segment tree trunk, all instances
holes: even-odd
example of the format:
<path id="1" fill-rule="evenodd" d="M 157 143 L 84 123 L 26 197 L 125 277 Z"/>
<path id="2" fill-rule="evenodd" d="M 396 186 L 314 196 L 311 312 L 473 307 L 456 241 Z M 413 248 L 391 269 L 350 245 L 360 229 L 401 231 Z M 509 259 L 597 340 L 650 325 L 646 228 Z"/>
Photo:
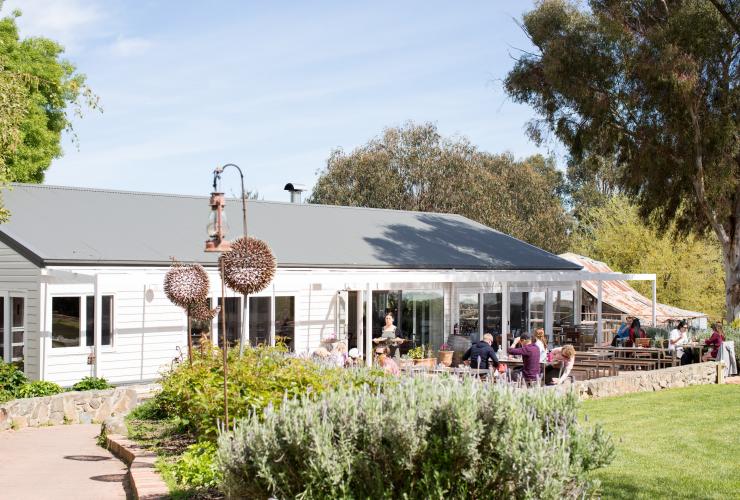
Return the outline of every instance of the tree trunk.
<path id="1" fill-rule="evenodd" d="M 728 322 L 732 322 L 735 319 L 740 318 L 740 243 L 737 238 L 733 238 L 730 242 L 722 245 L 723 263 L 725 274 L 726 308 L 726 313 L 725 317 Z"/>

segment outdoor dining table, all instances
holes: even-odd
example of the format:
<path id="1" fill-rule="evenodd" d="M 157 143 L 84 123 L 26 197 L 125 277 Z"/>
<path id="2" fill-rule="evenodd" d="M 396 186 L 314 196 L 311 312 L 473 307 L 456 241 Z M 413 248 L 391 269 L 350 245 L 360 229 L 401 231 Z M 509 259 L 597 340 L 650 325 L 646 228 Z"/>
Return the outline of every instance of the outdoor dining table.
<path id="1" fill-rule="evenodd" d="M 598 352 L 612 352 L 615 359 L 625 359 L 629 358 L 628 354 L 637 355 L 635 354 L 648 354 L 650 355 L 649 359 L 654 359 L 659 366 L 663 363 L 667 363 L 669 359 L 672 366 L 676 366 L 677 362 L 676 363 L 675 351 L 670 351 L 664 348 L 644 347 L 625 347 L 603 346 L 596 346 L 591 348 L 591 351 Z M 654 354 L 656 358 L 652 358 Z M 639 357 L 635 356 L 635 358 L 639 359 Z"/>
<path id="2" fill-rule="evenodd" d="M 692 354 L 692 362 L 700 362 L 701 360 L 704 349 L 708 346 L 702 342 L 691 342 L 679 345 L 678 347 L 690 350 Z"/>

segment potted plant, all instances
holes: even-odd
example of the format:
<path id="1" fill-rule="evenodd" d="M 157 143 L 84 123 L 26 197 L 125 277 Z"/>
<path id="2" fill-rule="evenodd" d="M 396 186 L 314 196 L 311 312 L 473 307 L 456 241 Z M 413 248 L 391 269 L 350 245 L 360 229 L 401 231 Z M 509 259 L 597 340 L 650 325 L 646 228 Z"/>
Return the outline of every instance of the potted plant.
<path id="1" fill-rule="evenodd" d="M 659 348 L 664 348 L 665 338 L 661 335 L 656 335 L 654 338 L 654 347 Z"/>
<path id="2" fill-rule="evenodd" d="M 440 347 L 437 359 L 439 364 L 441 364 L 445 366 L 450 367 L 453 359 L 454 351 L 450 349 L 447 343 L 443 343 Z"/>
<path id="3" fill-rule="evenodd" d="M 409 350 L 408 354 L 415 366 L 419 366 L 433 368 L 436 363 L 436 359 L 432 357 L 428 357 L 430 353 L 431 349 L 424 348 L 426 347 L 422 345 L 416 347 Z"/>

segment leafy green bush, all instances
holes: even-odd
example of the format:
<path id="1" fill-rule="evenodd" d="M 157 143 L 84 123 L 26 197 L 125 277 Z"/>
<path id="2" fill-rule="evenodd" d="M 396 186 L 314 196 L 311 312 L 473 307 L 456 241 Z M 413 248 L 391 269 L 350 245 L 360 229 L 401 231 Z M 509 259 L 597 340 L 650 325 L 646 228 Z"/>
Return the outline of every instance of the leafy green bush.
<path id="1" fill-rule="evenodd" d="M 346 370 L 321 366 L 311 361 L 287 356 L 284 349 L 277 347 L 245 348 L 243 355 L 239 356 L 239 349 L 231 349 L 229 353 L 228 390 L 230 418 L 243 418 L 255 411 L 259 414 L 269 405 L 279 406 L 285 397 L 291 398 L 305 395 L 309 390 L 312 397 L 341 384 L 359 386 L 366 384 L 374 385 L 386 376 L 380 370 Z M 199 438 L 215 439 L 218 434 L 218 421 L 223 419 L 223 371 L 221 350 L 207 346 L 202 353 L 195 353 L 192 365 L 186 362 L 164 375 L 161 383 L 162 389 L 156 398 L 160 413 L 166 416 L 179 418 L 185 427 L 195 432 Z"/>
<path id="2" fill-rule="evenodd" d="M 0 393 L 6 393 L 14 396 L 19 388 L 28 382 L 28 380 L 24 373 L 13 364 L 5 363 L 0 360 Z"/>
<path id="3" fill-rule="evenodd" d="M 16 396 L 19 398 L 25 398 L 49 396 L 64 392 L 63 388 L 56 383 L 45 381 L 35 381 L 24 384 L 16 392 Z"/>
<path id="4" fill-rule="evenodd" d="M 159 403 L 156 399 L 149 399 L 134 408 L 126 417 L 127 420 L 160 420 L 166 418 L 167 416 L 162 410 Z"/>
<path id="5" fill-rule="evenodd" d="M 11 400 L 15 399 L 15 398 L 14 394 L 5 390 L 0 390 L 0 404 L 4 403 Z"/>
<path id="6" fill-rule="evenodd" d="M 216 443 L 211 441 L 204 441 L 188 446 L 185 452 L 173 466 L 173 472 L 178 484 L 195 488 L 216 488 L 221 480 L 221 476 L 216 459 L 218 449 Z"/>
<path id="7" fill-rule="evenodd" d="M 87 376 L 72 386 L 71 390 L 76 391 L 101 390 L 109 389 L 113 387 L 105 378 L 100 378 L 91 376 Z"/>
<path id="8" fill-rule="evenodd" d="M 224 477 L 222 487 L 228 498 L 518 498 L 558 499 L 586 497 L 593 493 L 595 485 L 588 480 L 587 473 L 612 461 L 614 446 L 600 428 L 586 428 L 576 419 L 577 397 L 572 393 L 563 394 L 550 390 L 525 391 L 466 379 L 417 377 L 398 381 L 393 388 L 381 386 L 376 390 L 344 387 L 324 394 L 319 400 L 306 397 L 286 399 L 280 408 L 267 408 L 261 417 L 255 413 L 240 421 L 234 430 L 219 436 L 218 463 Z"/>

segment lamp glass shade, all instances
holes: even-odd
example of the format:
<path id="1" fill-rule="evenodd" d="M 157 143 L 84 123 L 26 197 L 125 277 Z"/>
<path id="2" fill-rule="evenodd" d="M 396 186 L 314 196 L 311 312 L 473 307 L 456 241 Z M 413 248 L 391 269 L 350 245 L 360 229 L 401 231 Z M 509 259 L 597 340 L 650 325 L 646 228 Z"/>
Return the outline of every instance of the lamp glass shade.
<path id="1" fill-rule="evenodd" d="M 207 233 L 209 238 L 215 238 L 217 235 L 217 214 L 216 210 L 212 210 L 209 217 L 209 221 L 207 225 Z"/>

